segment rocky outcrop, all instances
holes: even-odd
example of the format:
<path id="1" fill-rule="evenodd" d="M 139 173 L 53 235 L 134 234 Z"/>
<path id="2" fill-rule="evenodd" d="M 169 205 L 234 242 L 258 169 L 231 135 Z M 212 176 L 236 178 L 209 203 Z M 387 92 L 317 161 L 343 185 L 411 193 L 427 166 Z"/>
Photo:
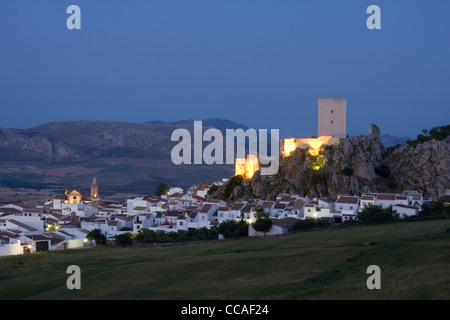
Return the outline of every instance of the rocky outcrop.
<path id="1" fill-rule="evenodd" d="M 234 189 L 228 200 L 251 198 L 275 199 L 276 195 L 280 193 L 296 193 L 304 196 L 315 197 L 335 197 L 340 194 L 353 194 L 360 195 L 366 192 L 400 192 L 406 189 L 417 190 L 427 195 L 434 196 L 440 195 L 450 188 L 450 155 L 449 138 L 442 141 L 432 140 L 414 147 L 410 147 L 406 144 L 395 149 L 392 153 L 388 153 L 381 143 L 378 133 L 367 136 L 363 135 L 344 139 L 338 144 L 333 146 L 325 146 L 317 157 L 310 156 L 305 150 L 295 150 L 289 158 L 280 157 L 280 168 L 278 174 L 271 176 L 261 176 L 258 171 L 251 180 L 246 180 Z M 223 191 L 226 185 L 216 191 L 214 197 L 223 197 Z"/>
<path id="2" fill-rule="evenodd" d="M 443 140 L 430 140 L 416 146 L 411 146 L 405 144 L 395 149 L 389 157 L 389 167 L 394 180 L 402 189 L 412 189 L 419 190 L 430 195 L 444 195 L 450 187 L 450 136 Z"/>

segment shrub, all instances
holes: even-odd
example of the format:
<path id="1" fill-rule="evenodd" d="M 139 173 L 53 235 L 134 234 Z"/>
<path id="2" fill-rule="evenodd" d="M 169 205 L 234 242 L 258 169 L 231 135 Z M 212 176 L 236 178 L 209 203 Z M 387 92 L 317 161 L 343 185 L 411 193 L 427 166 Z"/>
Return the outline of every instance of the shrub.
<path id="1" fill-rule="evenodd" d="M 364 207 L 362 211 L 358 215 L 358 219 L 364 223 L 372 224 L 385 223 L 393 222 L 398 220 L 399 218 L 398 214 L 390 208 L 384 209 L 378 206 L 374 205 L 371 205 Z"/>
<path id="2" fill-rule="evenodd" d="M 245 178 L 241 175 L 237 175 L 230 178 L 224 190 L 224 199 L 228 199 L 233 191 L 235 187 L 241 185 L 244 179 Z"/>
<path id="3" fill-rule="evenodd" d="M 115 243 L 120 246 L 132 246 L 133 241 L 131 233 L 122 233 L 124 234 L 116 235 L 115 238 Z"/>
<path id="4" fill-rule="evenodd" d="M 106 236 L 102 233 L 100 229 L 93 229 L 87 234 L 86 239 L 89 241 L 95 241 L 96 245 L 98 244 L 102 244 L 105 245 L 106 243 Z"/>
<path id="5" fill-rule="evenodd" d="M 297 222 L 291 227 L 289 229 L 290 232 L 295 232 L 303 230 L 307 230 L 317 228 L 325 228 L 329 226 L 330 224 L 330 218 L 308 218 L 304 220 L 300 220 Z"/>
<path id="6" fill-rule="evenodd" d="M 245 221 L 241 219 L 240 221 L 230 220 L 225 221 L 221 223 L 218 227 L 218 233 L 222 234 L 225 238 L 245 237 L 248 236 L 248 225 Z"/>

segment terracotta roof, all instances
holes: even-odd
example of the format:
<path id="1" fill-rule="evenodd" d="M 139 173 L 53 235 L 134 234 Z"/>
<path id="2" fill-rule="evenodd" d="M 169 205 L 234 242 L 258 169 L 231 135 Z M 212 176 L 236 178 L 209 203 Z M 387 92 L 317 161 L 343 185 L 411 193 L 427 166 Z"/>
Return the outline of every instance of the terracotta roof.
<path id="1" fill-rule="evenodd" d="M 210 209 L 211 209 L 213 205 L 211 204 L 205 204 L 199 212 L 200 213 L 208 213 Z"/>
<path id="2" fill-rule="evenodd" d="M 251 209 L 257 206 L 256 205 L 255 203 L 248 203 L 242 208 L 242 212 L 246 213 L 250 213 Z"/>
<path id="3" fill-rule="evenodd" d="M 238 203 L 234 203 L 230 209 L 231 210 L 242 210 L 242 209 L 245 205 L 244 203 L 236 202 Z"/>
<path id="4" fill-rule="evenodd" d="M 74 189 L 75 190 L 70 191 L 72 192 L 67 193 L 67 195 L 76 196 L 78 196 L 83 195 L 81 193 Z"/>
<path id="5" fill-rule="evenodd" d="M 274 201 L 264 201 L 261 205 L 262 208 L 267 209 L 271 208 L 274 203 Z"/>
<path id="6" fill-rule="evenodd" d="M 377 200 L 390 200 L 394 201 L 397 195 L 395 194 L 378 194 L 377 196 Z"/>
<path id="7" fill-rule="evenodd" d="M 295 202 L 294 207 L 293 205 L 293 210 L 300 210 L 304 207 L 306 202 L 305 201 L 301 199 L 297 199 Z"/>
<path id="8" fill-rule="evenodd" d="M 198 212 L 199 211 L 192 211 L 188 213 L 188 216 L 193 219 L 197 216 Z"/>
<path id="9" fill-rule="evenodd" d="M 363 195 L 361 198 L 361 200 L 368 201 L 373 201 L 375 198 L 375 196 L 371 195 Z"/>
<path id="10" fill-rule="evenodd" d="M 196 195 L 192 195 L 191 197 L 199 201 L 203 201 L 204 199 L 205 198 Z"/>
<path id="11" fill-rule="evenodd" d="M 62 230 L 58 230 L 58 232 L 66 235 L 72 237 L 76 237 L 74 235 L 69 233 Z"/>
<path id="12" fill-rule="evenodd" d="M 217 199 L 212 199 L 207 201 L 210 203 L 212 203 L 216 204 L 222 201 L 223 200 Z"/>
<path id="13" fill-rule="evenodd" d="M 118 221 L 112 220 L 108 220 L 107 223 L 108 226 L 116 226 L 118 225 Z"/>
<path id="14" fill-rule="evenodd" d="M 20 227 L 29 231 L 37 231 L 37 230 L 21 222 L 17 221 L 13 219 L 9 219 L 8 221 Z"/>
<path id="15" fill-rule="evenodd" d="M 0 208 L 0 213 L 16 214 L 20 214 L 23 212 L 19 210 L 14 208 Z"/>
<path id="16" fill-rule="evenodd" d="M 287 195 L 285 195 L 279 199 L 279 202 L 288 202 L 292 201 L 292 200 L 291 196 Z"/>
<path id="17" fill-rule="evenodd" d="M 35 235 L 26 235 L 25 237 L 33 240 L 34 241 L 41 241 L 50 240 L 49 238 L 41 234 L 37 234 Z"/>
<path id="18" fill-rule="evenodd" d="M 410 194 L 410 195 L 412 198 L 412 200 L 421 200 L 422 198 L 422 194 L 420 193 L 416 193 L 414 194 Z"/>
<path id="19" fill-rule="evenodd" d="M 357 204 L 359 199 L 358 197 L 350 196 L 342 196 L 335 202 L 338 203 L 356 204 Z"/>
<path id="20" fill-rule="evenodd" d="M 165 215 L 165 216 L 176 217 L 179 215 L 180 215 L 181 212 L 177 210 L 170 210 L 166 212 Z"/>
<path id="21" fill-rule="evenodd" d="M 281 203 L 277 203 L 276 205 L 275 203 L 274 209 L 284 209 L 286 208 L 286 204 Z"/>

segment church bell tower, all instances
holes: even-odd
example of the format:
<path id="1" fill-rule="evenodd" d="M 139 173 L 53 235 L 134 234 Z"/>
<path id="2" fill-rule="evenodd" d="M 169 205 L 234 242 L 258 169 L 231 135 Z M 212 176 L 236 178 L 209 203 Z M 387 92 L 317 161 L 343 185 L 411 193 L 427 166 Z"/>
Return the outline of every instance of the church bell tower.
<path id="1" fill-rule="evenodd" d="M 99 190 L 95 176 L 94 178 L 91 185 L 91 201 L 99 201 Z"/>

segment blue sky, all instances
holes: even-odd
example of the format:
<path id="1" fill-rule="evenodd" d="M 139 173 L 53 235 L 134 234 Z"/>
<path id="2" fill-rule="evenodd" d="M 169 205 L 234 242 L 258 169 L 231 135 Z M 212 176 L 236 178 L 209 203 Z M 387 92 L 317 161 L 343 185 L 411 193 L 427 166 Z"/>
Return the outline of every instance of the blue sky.
<path id="1" fill-rule="evenodd" d="M 184 119 L 200 120 L 212 117 L 219 117 L 242 123 L 254 128 L 280 129 L 280 137 L 306 137 L 317 133 L 317 98 L 347 98 L 347 131 L 349 135 L 366 134 L 371 123 L 376 123 L 384 134 L 415 137 L 421 129 L 450 123 L 450 1 L 387 0 L 301 0 L 177 0 L 135 0 L 131 1 L 103 0 L 47 0 L 35 1 L 1 0 L 0 8 L 0 127 L 25 128 L 52 121 L 73 120 L 103 120 L 137 122 L 155 120 L 174 121 Z M 66 9 L 71 3 L 81 7 L 81 30 L 67 30 L 66 25 Z M 381 8 L 381 30 L 370 30 L 366 28 L 367 6 L 375 4 Z"/>

